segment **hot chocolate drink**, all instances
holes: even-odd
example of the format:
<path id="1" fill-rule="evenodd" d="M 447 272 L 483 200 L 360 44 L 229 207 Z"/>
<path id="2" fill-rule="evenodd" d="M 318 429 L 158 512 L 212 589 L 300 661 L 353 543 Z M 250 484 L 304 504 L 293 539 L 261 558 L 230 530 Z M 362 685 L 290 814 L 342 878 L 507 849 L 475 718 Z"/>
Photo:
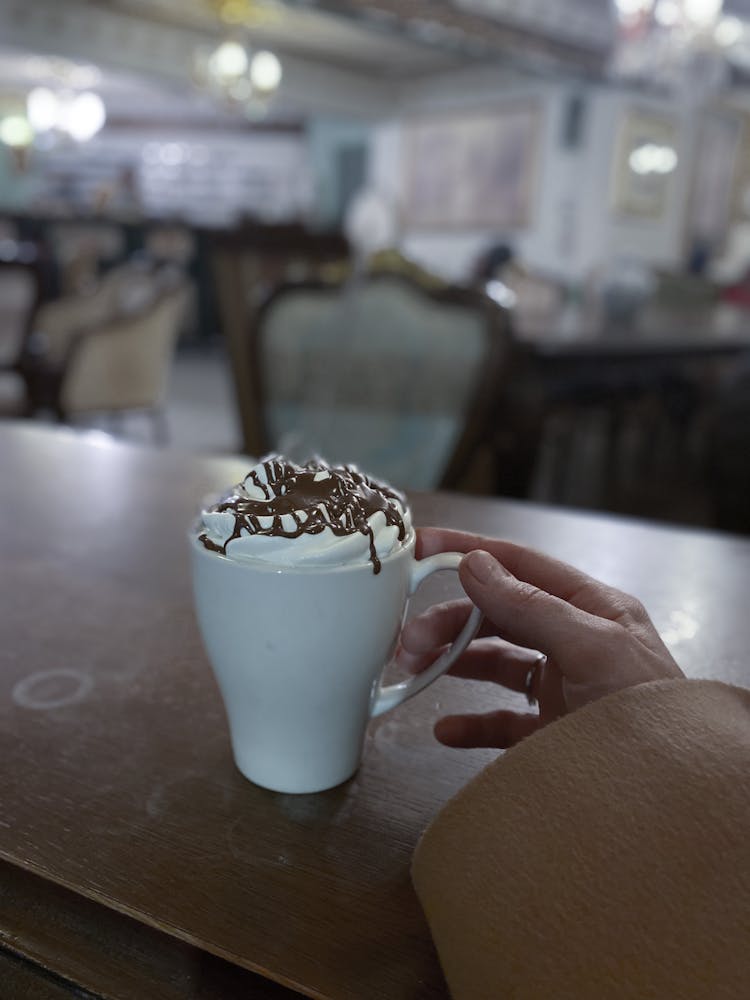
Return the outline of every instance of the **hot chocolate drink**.
<path id="1" fill-rule="evenodd" d="M 222 499 L 206 507 L 189 535 L 198 624 L 226 706 L 235 763 L 245 776 L 268 789 L 288 793 L 309 793 L 329 788 L 348 778 L 358 767 L 369 719 L 391 709 L 439 677 L 460 656 L 476 633 L 481 616 L 476 608 L 456 641 L 425 671 L 400 683 L 383 686 L 382 675 L 396 645 L 408 600 L 424 578 L 439 570 L 456 570 L 463 556 L 447 552 L 420 561 L 414 558 L 416 539 L 405 497 L 350 466 L 333 466 L 317 460 L 299 466 L 277 455 L 260 462 Z"/>
<path id="2" fill-rule="evenodd" d="M 369 560 L 375 574 L 380 571 L 382 559 L 410 542 L 412 534 L 411 518 L 405 498 L 387 485 L 375 481 L 352 466 L 331 466 L 318 459 L 299 466 L 280 456 L 273 456 L 256 465 L 227 496 L 202 511 L 198 538 L 207 549 L 234 559 L 252 559 L 285 566 L 316 566 L 349 565 Z"/>

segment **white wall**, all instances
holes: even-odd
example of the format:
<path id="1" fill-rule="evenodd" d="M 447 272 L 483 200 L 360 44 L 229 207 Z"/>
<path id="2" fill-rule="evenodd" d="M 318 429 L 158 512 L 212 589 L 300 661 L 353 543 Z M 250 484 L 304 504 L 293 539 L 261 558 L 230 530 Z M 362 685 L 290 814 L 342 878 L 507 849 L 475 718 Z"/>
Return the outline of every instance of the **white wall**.
<path id="1" fill-rule="evenodd" d="M 374 128 L 370 183 L 400 205 L 403 201 L 404 134 L 410 117 L 426 111 L 501 105 L 525 95 L 538 100 L 542 120 L 534 185 L 532 215 L 528 226 L 514 232 L 498 232 L 495 228 L 446 231 L 402 229 L 403 251 L 449 279 L 462 280 L 469 274 L 480 253 L 492 243 L 508 238 L 523 259 L 537 269 L 565 280 L 582 279 L 620 255 L 633 255 L 648 263 L 677 267 L 683 259 L 683 223 L 693 139 L 691 122 L 671 105 L 610 89 L 583 85 L 574 87 L 556 82 L 529 83 L 497 70 L 446 75 L 414 86 L 405 92 L 397 115 Z M 659 220 L 616 218 L 612 207 L 611 174 L 617 134 L 622 115 L 629 107 L 648 108 L 678 116 L 680 160 L 671 185 L 664 217 Z M 562 140 L 563 121 L 568 99 L 574 93 L 583 95 L 586 101 L 581 143 L 576 149 L 565 149 Z"/>

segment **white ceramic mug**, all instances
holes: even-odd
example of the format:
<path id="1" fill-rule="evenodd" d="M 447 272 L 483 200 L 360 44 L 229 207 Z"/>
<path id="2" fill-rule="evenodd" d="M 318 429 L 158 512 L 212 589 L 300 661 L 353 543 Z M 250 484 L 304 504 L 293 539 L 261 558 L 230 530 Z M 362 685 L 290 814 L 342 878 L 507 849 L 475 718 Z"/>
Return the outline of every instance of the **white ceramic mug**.
<path id="1" fill-rule="evenodd" d="M 193 533 L 191 543 L 195 603 L 200 630 L 224 700 L 236 766 L 253 783 L 284 793 L 311 793 L 333 787 L 349 778 L 359 766 L 368 721 L 408 699 L 443 674 L 476 636 L 482 615 L 476 607 L 455 642 L 428 670 L 401 683 L 383 687 L 380 680 L 395 648 L 409 597 L 427 576 L 442 569 L 456 570 L 463 556 L 457 553 L 439 554 L 418 562 L 414 557 L 414 535 L 400 549 L 384 558 L 376 575 L 370 561 L 358 565 L 297 568 L 276 566 L 256 560 L 228 558 L 206 549 Z"/>

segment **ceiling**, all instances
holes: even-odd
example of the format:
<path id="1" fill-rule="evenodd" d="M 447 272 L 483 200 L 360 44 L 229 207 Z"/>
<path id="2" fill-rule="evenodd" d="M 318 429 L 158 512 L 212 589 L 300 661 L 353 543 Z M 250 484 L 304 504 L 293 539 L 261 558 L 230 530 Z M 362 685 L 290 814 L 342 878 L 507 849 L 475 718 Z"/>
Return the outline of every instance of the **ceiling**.
<path id="1" fill-rule="evenodd" d="M 462 63 L 456 54 L 412 41 L 406 37 L 374 30 L 367 25 L 320 10 L 300 6 L 269 2 L 262 6 L 263 15 L 252 19 L 249 24 L 250 37 L 256 46 L 269 48 L 281 54 L 293 54 L 342 68 L 380 77 L 420 75 L 452 68 Z M 149 20 L 200 30 L 218 36 L 226 31 L 208 0 L 94 0 L 96 5 Z"/>
<path id="2" fill-rule="evenodd" d="M 579 71 L 595 72 L 601 68 L 612 42 L 614 27 L 611 4 L 606 0 L 379 0 L 234 0 L 247 8 L 247 25 L 256 44 L 374 76 L 388 78 L 407 78 L 485 61 L 523 62 L 533 66 L 567 65 Z M 226 30 L 218 17 L 215 0 L 89 0 L 94 6 L 172 25 L 197 29 L 216 34 Z"/>
<path id="3" fill-rule="evenodd" d="M 222 0 L 34 0 L 0 0 L 0 22 L 8 46 L 0 56 L 0 83 L 6 92 L 49 82 L 30 52 L 64 56 L 76 64 L 88 59 L 100 67 L 99 88 L 105 98 L 111 120 L 136 115 L 142 119 L 187 120 L 233 119 L 191 84 L 196 52 L 204 44 L 207 50 L 227 35 L 246 36 L 254 48 L 270 48 L 283 58 L 285 87 L 273 107 L 274 120 L 301 120 L 312 107 L 330 113 L 378 116 L 387 113 L 404 85 L 468 67 L 501 67 L 511 76 L 517 71 L 599 74 L 612 38 L 608 0 Z M 228 2 L 241 11 L 244 23 L 235 26 L 222 22 L 218 8 Z"/>
<path id="4" fill-rule="evenodd" d="M 6 99 L 20 98 L 35 86 L 45 86 L 59 89 L 67 81 L 73 89 L 94 88 L 104 99 L 110 119 L 124 119 L 133 115 L 133 109 L 146 109 L 140 113 L 143 118 L 160 121 L 193 122 L 205 119 L 203 123 L 234 124 L 237 118 L 228 112 L 223 113 L 212 99 L 196 90 L 189 92 L 154 86 L 151 80 L 138 75 L 75 61 L 27 53 L 0 47 L 0 94 L 6 95 Z"/>
<path id="5" fill-rule="evenodd" d="M 282 56 L 285 84 L 273 111 L 274 118 L 300 121 L 312 107 L 332 114 L 384 115 L 414 80 L 429 89 L 433 75 L 471 67 L 501 67 L 509 73 L 604 78 L 615 33 L 614 0 L 228 0 L 33 0 L 0 0 L 0 26 L 18 50 L 58 53 L 80 63 L 82 55 L 106 68 L 100 87 L 113 117 L 127 118 L 135 107 L 142 118 L 233 119 L 190 84 L 196 46 L 211 46 L 229 34 L 247 35 L 253 47 L 268 47 Z M 14 57 L 10 50 L 0 54 L 0 82 L 6 90 L 44 82 L 26 57 Z M 228 2 L 243 15 L 244 24 L 235 27 L 222 22 L 217 8 Z M 750 0 L 724 0 L 724 12 L 750 19 Z"/>

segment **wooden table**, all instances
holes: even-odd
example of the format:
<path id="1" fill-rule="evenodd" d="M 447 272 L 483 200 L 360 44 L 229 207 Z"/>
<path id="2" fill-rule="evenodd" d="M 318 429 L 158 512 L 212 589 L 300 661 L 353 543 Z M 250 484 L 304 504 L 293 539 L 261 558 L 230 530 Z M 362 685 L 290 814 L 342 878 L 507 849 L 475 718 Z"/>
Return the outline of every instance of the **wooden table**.
<path id="1" fill-rule="evenodd" d="M 193 621 L 185 531 L 204 494 L 235 481 L 246 468 L 242 460 L 205 460 L 111 443 L 107 437 L 9 424 L 0 426 L 0 749 L 2 756 L 0 835 L 0 993 L 8 998 L 81 996 L 77 989 L 119 1000 L 310 996 L 340 1000 L 423 1000 L 446 997 L 444 982 L 409 877 L 410 856 L 422 830 L 445 801 L 494 755 L 491 751 L 455 751 L 437 745 L 430 732 L 442 710 L 473 710 L 519 697 L 448 678 L 370 727 L 364 764 L 352 782 L 316 797 L 279 795 L 252 786 L 233 767 L 223 710 Z M 417 522 L 460 526 L 534 543 L 643 598 L 686 672 L 748 684 L 750 543 L 730 537 L 454 495 L 416 495 L 412 501 Z M 453 594 L 453 578 L 434 581 L 421 603 Z"/>
<path id="2" fill-rule="evenodd" d="M 750 363 L 750 310 L 723 304 L 687 309 L 650 308 L 644 311 L 633 324 L 608 325 L 600 318 L 594 322 L 582 312 L 579 324 L 565 330 L 553 325 L 530 325 L 518 331 L 519 374 L 537 382 L 536 391 L 539 399 L 553 402 L 562 395 L 573 400 L 593 394 L 599 399 L 617 400 L 634 392 L 659 391 L 667 384 L 677 381 L 696 380 L 703 382 L 732 365 Z"/>
<path id="3" fill-rule="evenodd" d="M 593 506 L 618 506 L 612 479 L 619 462 L 622 430 L 634 415 L 641 439 L 653 443 L 663 427 L 686 437 L 691 421 L 709 413 L 733 373 L 750 365 L 750 310 L 723 303 L 680 308 L 648 307 L 632 323 L 608 324 L 599 312 L 568 310 L 561 316 L 527 322 L 516 329 L 513 377 L 503 391 L 497 424 L 514 431 L 498 461 L 497 490 L 504 495 L 529 497 L 548 429 L 554 418 L 562 416 L 569 431 L 586 424 L 593 414 L 606 415 L 606 468 L 599 469 L 604 486 L 602 494 L 588 502 Z M 563 503 L 566 495 L 561 483 L 574 460 L 578 442 L 570 435 L 556 438 L 555 467 L 544 498 Z M 695 464 L 698 478 L 702 474 L 700 463 Z"/>
<path id="4" fill-rule="evenodd" d="M 724 301 L 691 302 L 675 300 L 669 303 L 654 301 L 637 310 L 632 317 L 617 319 L 607 316 L 601 304 L 571 304 L 551 314 L 518 317 L 515 326 L 519 339 L 545 352 L 597 353 L 611 356 L 653 352 L 666 354 L 685 351 L 730 353 L 750 350 L 750 309 Z"/>

